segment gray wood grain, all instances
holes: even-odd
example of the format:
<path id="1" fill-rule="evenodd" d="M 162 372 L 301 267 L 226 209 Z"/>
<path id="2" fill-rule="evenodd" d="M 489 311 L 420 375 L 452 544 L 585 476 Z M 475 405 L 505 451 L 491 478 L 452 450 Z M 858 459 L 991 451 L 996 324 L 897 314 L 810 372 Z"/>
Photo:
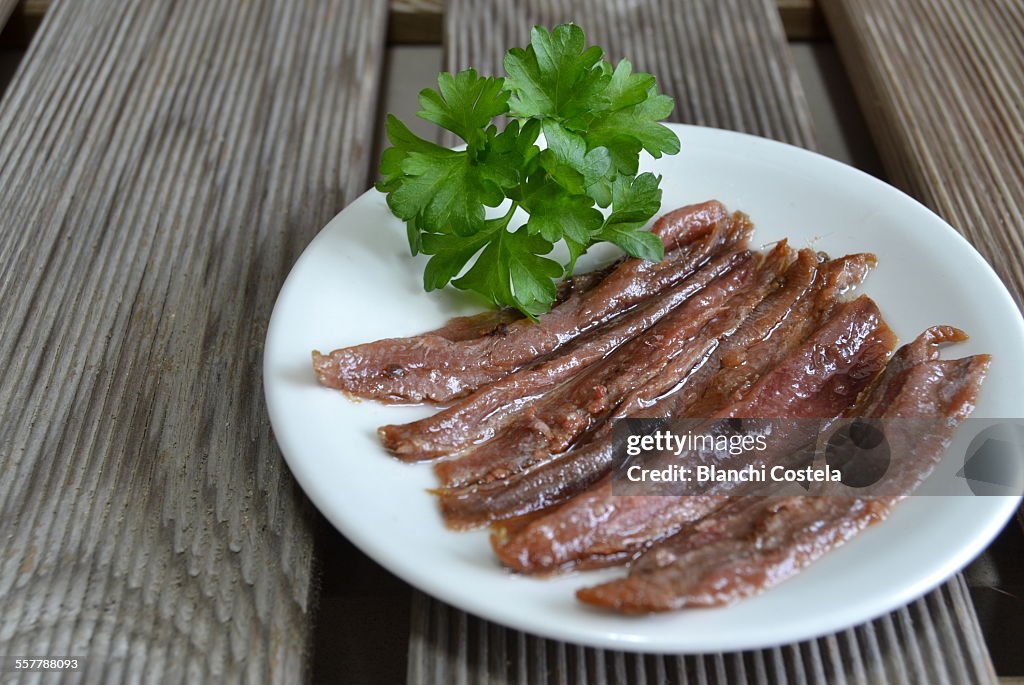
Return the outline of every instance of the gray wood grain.
<path id="1" fill-rule="evenodd" d="M 853 83 L 891 181 L 922 201 L 962 232 L 996 270 L 1020 306 L 1024 306 L 1024 64 L 1024 3 L 995 0 L 968 2 L 961 0 L 843 0 L 824 4 L 840 53 L 849 70 L 861 74 Z M 1024 526 L 1024 508 L 1020 509 L 1017 520 Z M 900 25 L 914 28 L 909 31 L 893 30 Z"/>
<path id="2" fill-rule="evenodd" d="M 0 29 L 3 28 L 13 13 L 17 5 L 19 0 L 0 0 Z"/>
<path id="3" fill-rule="evenodd" d="M 0 369 L 0 540 L 0 654 L 82 655 L 84 682 L 295 682 L 306 676 L 312 594 L 310 508 L 288 473 L 272 438 L 263 403 L 260 362 L 267 319 L 281 282 L 302 248 L 334 213 L 367 186 L 387 12 L 386 0 L 161 2 L 157 0 L 66 0 L 53 4 L 0 108 Z"/>
<path id="4" fill-rule="evenodd" d="M 393 44 L 438 44 L 442 42 L 442 18 L 445 11 L 446 0 L 389 0 L 390 9 L 388 21 L 388 43 Z M 792 40 L 827 39 L 827 30 L 816 0 L 777 0 L 777 6 L 787 36 Z M 20 10 L 29 23 L 29 31 L 50 4 L 50 0 L 23 0 L 23 6 Z M 7 1 L 13 7 L 19 0 L 0 0 L 0 5 Z"/>
<path id="5" fill-rule="evenodd" d="M 925 683 L 995 682 L 995 676 L 963 579 L 959 575 L 943 587 L 911 605 L 865 625 L 813 641 L 761 651 L 693 657 L 641 657 L 621 652 L 593 650 L 541 639 L 496 626 L 419 595 L 414 598 L 408 668 L 410 683 L 476 682 L 701 683 L 752 682 L 761 683 L 902 682 Z M 446 69 L 456 70 L 472 66 L 485 73 L 501 73 L 501 57 L 509 46 L 526 44 L 531 26 L 576 21 L 587 31 L 589 41 L 604 46 L 613 60 L 626 55 L 636 67 L 655 74 L 663 91 L 677 99 L 673 120 L 744 131 L 812 148 L 815 142 L 810 117 L 773 2 L 766 0 L 694 0 L 690 2 L 610 0 L 530 0 L 510 4 L 495 0 L 451 0 L 445 23 Z"/>
<path id="6" fill-rule="evenodd" d="M 1024 3 L 1001 0 L 840 0 L 822 3 L 847 70 L 858 75 L 852 81 L 891 180 L 937 212 L 967 237 L 1002 277 L 1020 305 L 1024 304 L 1024 64 Z"/>
<path id="7" fill-rule="evenodd" d="M 764 650 L 697 655 L 643 655 L 582 647 L 526 635 L 484 621 L 417 592 L 413 599 L 407 682 L 436 684 L 467 683 L 553 685 L 557 683 L 653 685 L 728 683 L 796 683 L 866 685 L 885 683 L 919 683 L 927 685 L 959 685 L 969 683 L 993 683 L 997 680 L 989 661 L 972 657 L 977 626 L 965 584 L 959 576 L 939 590 L 883 618 L 814 640 Z"/>
<path id="8" fill-rule="evenodd" d="M 626 56 L 637 69 L 656 75 L 660 90 L 675 98 L 676 108 L 670 120 L 752 133 L 812 148 L 814 133 L 806 101 L 788 49 L 775 1 L 767 0 L 692 0 L 687 2 L 616 0 L 529 0 L 515 3 L 490 0 L 450 0 L 445 19 L 445 66 L 450 72 L 472 67 L 485 74 L 503 74 L 502 57 L 509 47 L 527 45 L 532 25 L 552 26 L 572 20 L 585 30 L 589 43 L 602 45 L 612 63 Z"/>

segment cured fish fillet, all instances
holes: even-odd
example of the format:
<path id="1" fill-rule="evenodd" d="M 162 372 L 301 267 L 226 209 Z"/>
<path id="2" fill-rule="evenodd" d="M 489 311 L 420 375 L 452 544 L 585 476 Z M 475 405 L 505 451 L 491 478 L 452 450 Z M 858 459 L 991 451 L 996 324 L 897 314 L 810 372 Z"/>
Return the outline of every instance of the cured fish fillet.
<path id="1" fill-rule="evenodd" d="M 805 340 L 836 305 L 836 296 L 859 283 L 874 264 L 873 255 L 857 254 L 822 263 L 811 250 L 802 250 L 783 276 L 778 288 L 770 293 L 752 311 L 731 307 L 728 314 L 702 331 L 701 338 L 690 345 L 694 357 L 687 362 L 691 367 L 701 359 L 699 370 L 687 377 L 674 395 L 658 399 L 668 390 L 658 384 L 632 392 L 616 411 L 612 418 L 632 416 L 679 418 L 709 416 L 727 404 L 727 398 L 739 393 Z M 497 483 L 440 490 L 439 501 L 446 522 L 451 528 L 464 529 L 534 513 L 560 503 L 594 484 L 611 469 L 614 453 L 610 426 L 606 426 L 569 452 L 540 467 Z M 703 398 L 702 406 L 691 407 Z"/>
<path id="2" fill-rule="evenodd" d="M 599 423 L 634 389 L 657 379 L 671 383 L 690 368 L 675 368 L 674 357 L 684 356 L 706 324 L 721 313 L 738 306 L 735 300 L 759 301 L 785 268 L 788 250 L 784 248 L 771 254 L 760 267 L 755 267 L 756 259 L 748 253 L 746 262 L 715 280 L 644 333 L 621 346 L 610 355 L 524 411 L 498 435 L 458 458 L 438 463 L 435 470 L 444 486 L 452 487 L 507 478 L 568 449 L 579 436 Z"/>
<path id="3" fill-rule="evenodd" d="M 636 259 L 624 260 L 591 288 L 575 291 L 536 321 L 521 319 L 504 325 L 496 335 L 459 340 L 431 334 L 382 340 L 340 349 L 327 354 L 313 351 L 313 366 L 320 383 L 354 396 L 395 403 L 447 402 L 463 396 L 547 354 L 630 309 L 638 303 L 681 282 L 718 253 L 743 248 L 752 229 L 748 220 L 741 214 L 730 215 L 720 203 L 713 201 L 678 209 L 659 218 L 652 230 L 662 238 L 666 252 L 665 259 L 657 263 Z"/>
<path id="4" fill-rule="evenodd" d="M 846 542 L 871 525 L 885 518 L 904 496 L 855 497 L 849 495 L 740 498 L 644 554 L 633 565 L 628 577 L 577 591 L 580 601 L 626 613 L 642 613 L 728 604 L 765 590 L 795 575 L 828 552 Z M 913 364 L 913 357 L 935 349 L 936 343 L 956 329 L 931 329 L 915 342 L 917 350 L 903 348 L 863 406 L 875 418 L 943 419 L 912 424 L 922 427 L 918 436 L 905 436 L 910 462 L 918 469 L 904 485 L 910 487 L 924 477 L 951 441 L 956 426 L 970 415 L 991 360 L 986 354 L 950 361 L 930 359 Z"/>
<path id="5" fill-rule="evenodd" d="M 523 573 L 546 573 L 576 567 L 590 567 L 624 562 L 651 545 L 729 502 L 726 496 L 615 495 L 608 477 L 601 484 L 526 526 L 509 540 L 496 539 L 495 550 L 503 564 Z M 714 418 L 755 417 L 786 419 L 813 418 L 838 419 L 852 406 L 860 394 L 883 369 L 897 342 L 871 299 L 864 296 L 842 305 L 808 340 L 760 379 L 742 399 L 720 410 Z M 800 447 L 799 438 L 812 443 L 816 435 L 773 438 L 771 446 L 784 452 L 759 456 L 763 459 L 784 458 Z"/>
<path id="6" fill-rule="evenodd" d="M 418 461 L 451 455 L 492 437 L 517 413 L 546 393 L 606 356 L 622 344 L 648 329 L 676 307 L 697 294 L 716 278 L 725 274 L 750 256 L 743 252 L 731 252 L 718 256 L 680 284 L 640 305 L 630 312 L 587 334 L 534 365 L 522 368 L 480 388 L 472 394 L 431 416 L 409 424 L 387 425 L 378 429 L 378 435 L 384 447 L 404 461 Z"/>

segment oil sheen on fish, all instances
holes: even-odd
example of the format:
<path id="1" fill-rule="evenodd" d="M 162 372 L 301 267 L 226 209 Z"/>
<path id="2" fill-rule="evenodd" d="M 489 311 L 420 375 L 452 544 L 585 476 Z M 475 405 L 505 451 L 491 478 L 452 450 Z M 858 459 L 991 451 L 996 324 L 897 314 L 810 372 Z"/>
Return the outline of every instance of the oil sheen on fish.
<path id="1" fill-rule="evenodd" d="M 634 416 L 678 418 L 710 416 L 727 404 L 727 398 L 715 399 L 736 394 L 805 340 L 835 305 L 837 295 L 860 282 L 874 263 L 873 255 L 852 255 L 820 264 L 817 256 L 811 250 L 802 250 L 773 290 L 766 289 L 753 314 L 741 307 L 730 307 L 729 313 L 707 327 L 690 346 L 704 360 L 699 372 L 687 377 L 675 396 L 657 400 L 665 391 L 657 387 L 655 392 L 637 389 L 620 406 L 612 417 Z M 454 528 L 470 528 L 529 514 L 557 505 L 596 483 L 611 469 L 613 454 L 610 427 L 605 426 L 583 443 L 545 465 L 499 483 L 442 490 L 438 499 L 447 524 Z M 703 397 L 703 405 L 693 412 L 687 407 Z M 688 400 L 679 399 L 683 389 Z"/>
<path id="2" fill-rule="evenodd" d="M 716 279 L 639 336 L 625 343 L 606 358 L 588 368 L 572 380 L 519 413 L 514 420 L 492 439 L 456 458 L 437 463 L 435 471 L 444 486 L 451 487 L 503 479 L 568 448 L 578 436 L 612 411 L 626 393 L 653 377 L 661 375 L 671 360 L 702 327 L 719 312 L 728 307 L 732 297 L 756 284 L 759 273 L 754 255 L 748 252 L 734 268 Z"/>
<path id="3" fill-rule="evenodd" d="M 724 605 L 761 592 L 789 578 L 888 515 L 903 495 L 864 497 L 814 496 L 739 498 L 646 553 L 634 563 L 627 577 L 578 591 L 577 598 L 586 603 L 626 613 L 642 613 Z M 991 360 L 985 354 L 947 362 L 933 359 L 912 364 L 911 358 L 934 347 L 938 339 L 931 335 L 934 329 L 917 341 L 917 350 L 903 348 L 864 406 L 873 417 L 889 418 L 942 419 L 913 425 L 928 426 L 920 435 L 906 437 L 912 461 L 926 471 L 948 446 L 956 426 L 970 414 Z M 938 330 L 940 338 L 953 329 Z"/>
<path id="4" fill-rule="evenodd" d="M 525 367 L 480 388 L 473 393 L 431 416 L 409 424 L 387 425 L 378 429 L 378 435 L 384 447 L 404 461 L 417 461 L 451 455 L 491 437 L 515 415 L 549 391 L 606 356 L 622 344 L 651 327 L 674 308 L 694 296 L 716 278 L 725 274 L 745 258 L 744 252 L 729 252 L 716 257 L 680 284 L 638 306 L 634 310 L 583 336 L 534 365 Z"/>
<path id="5" fill-rule="evenodd" d="M 536 321 L 521 319 L 501 326 L 495 335 L 455 341 L 442 336 L 428 334 L 404 338 L 393 338 L 336 350 L 328 354 L 313 352 L 313 366 L 320 383 L 354 396 L 395 403 L 446 402 L 456 399 L 551 352 L 645 300 L 676 285 L 717 254 L 744 246 L 752 227 L 743 214 L 730 215 L 720 203 L 714 201 L 682 208 L 661 217 L 652 229 L 661 237 L 666 249 L 665 259 L 657 263 L 627 258 L 591 288 L 575 291 Z"/>
<path id="6" fill-rule="evenodd" d="M 509 540 L 496 539 L 495 550 L 503 563 L 520 572 L 546 573 L 573 567 L 588 567 L 625 561 L 660 539 L 673 534 L 683 526 L 700 518 L 729 501 L 724 497 L 647 495 L 615 496 L 608 477 L 597 486 L 526 526 Z M 747 417 L 754 418 L 837 418 L 844 414 L 878 373 L 882 371 L 895 345 L 895 337 L 870 299 L 863 297 L 840 306 L 820 329 L 756 383 L 742 399 L 719 411 L 715 418 Z M 587 520 L 600 520 L 600 525 L 586 525 Z"/>

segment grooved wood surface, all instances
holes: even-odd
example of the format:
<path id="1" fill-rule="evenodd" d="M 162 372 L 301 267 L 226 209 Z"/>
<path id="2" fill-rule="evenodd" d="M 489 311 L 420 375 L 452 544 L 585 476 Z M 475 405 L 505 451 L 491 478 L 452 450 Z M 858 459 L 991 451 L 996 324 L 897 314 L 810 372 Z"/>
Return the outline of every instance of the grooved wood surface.
<path id="1" fill-rule="evenodd" d="M 392 40 L 402 43 L 421 42 L 440 42 L 439 20 L 446 11 L 446 5 L 450 4 L 449 0 L 390 0 L 392 22 L 400 22 L 398 31 L 392 26 L 391 35 Z M 820 38 L 826 37 L 824 23 L 816 0 L 774 0 L 787 37 L 796 40 Z M 586 15 L 580 15 L 579 21 Z"/>
<path id="2" fill-rule="evenodd" d="M 823 4 L 838 47 L 864 111 L 890 180 L 925 203 L 962 232 L 994 267 L 1020 304 L 1024 304 L 1024 40 L 1024 3 L 1004 0 L 838 0 Z"/>
<path id="3" fill-rule="evenodd" d="M 446 0 L 390 0 L 388 42 L 399 44 L 436 44 L 442 41 L 442 17 L 445 11 Z M 777 0 L 777 8 L 788 38 L 795 40 L 819 39 L 827 38 L 827 33 L 817 0 Z M 50 4 L 50 0 L 22 0 L 20 13 L 25 21 L 24 31 L 31 31 Z M 13 8 L 19 0 L 0 0 L 0 6 L 7 1 Z"/>
<path id="4" fill-rule="evenodd" d="M 786 35 L 789 40 L 816 40 L 828 38 L 828 33 L 823 14 L 819 6 L 822 1 L 826 2 L 830 0 L 777 0 L 777 6 Z"/>
<path id="5" fill-rule="evenodd" d="M 473 67 L 484 74 L 503 74 L 502 57 L 509 47 L 527 45 L 532 25 L 550 26 L 572 20 L 585 30 L 589 44 L 600 44 L 614 63 L 626 56 L 636 69 L 656 74 L 660 90 L 675 98 L 676 108 L 670 120 L 752 133 L 807 147 L 813 147 L 813 128 L 804 95 L 790 55 L 774 0 L 694 0 L 684 3 L 661 0 L 638 2 L 631 0 L 528 0 L 513 3 L 494 0 L 450 0 L 445 19 L 445 68 L 451 71 Z"/>
<path id="6" fill-rule="evenodd" d="M 563 683 L 633 685 L 717 684 L 746 683 L 796 683 L 868 685 L 887 683 L 920 683 L 926 685 L 960 685 L 970 683 L 993 683 L 997 680 L 990 663 L 975 651 L 978 627 L 964 581 L 959 576 L 940 589 L 880 619 L 814 640 L 764 650 L 691 656 L 643 655 L 589 648 L 539 638 L 491 624 L 419 593 L 413 599 L 407 682 L 412 683 L 490 683 L 494 685 L 525 683 L 536 685 Z"/>
<path id="7" fill-rule="evenodd" d="M 995 674 L 961 575 L 920 601 L 862 626 L 813 641 L 763 651 L 695 657 L 639 657 L 620 652 L 585 649 L 508 630 L 415 594 L 407 678 L 412 683 L 479 682 L 697 683 L 754 682 L 758 683 L 897 682 L 930 683 L 995 682 Z M 445 22 L 445 68 L 455 70 L 473 66 L 485 73 L 502 73 L 501 58 L 508 47 L 526 44 L 530 26 L 574 20 L 586 30 L 590 42 L 604 46 L 613 60 L 627 55 L 635 67 L 658 75 L 660 88 L 677 99 L 673 120 L 749 132 L 812 148 L 814 136 L 806 103 L 789 54 L 779 17 L 771 0 L 696 0 L 686 3 L 657 0 L 638 3 L 627 0 L 530 0 L 510 4 L 495 0 L 451 0 Z"/>
<path id="8" fill-rule="evenodd" d="M 159 0 L 64 0 L 53 4 L 0 108 L 0 369 L 0 541 L 0 655 L 82 655 L 82 682 L 298 682 L 306 676 L 310 627 L 312 537 L 309 505 L 294 483 L 271 436 L 261 388 L 261 349 L 269 313 L 282 281 L 299 253 L 330 217 L 367 187 L 387 16 L 387 0 L 163 2 Z"/>
<path id="9" fill-rule="evenodd" d="M 16 6 L 18 5 L 18 0 L 0 0 L 0 29 L 2 29 L 14 11 Z"/>

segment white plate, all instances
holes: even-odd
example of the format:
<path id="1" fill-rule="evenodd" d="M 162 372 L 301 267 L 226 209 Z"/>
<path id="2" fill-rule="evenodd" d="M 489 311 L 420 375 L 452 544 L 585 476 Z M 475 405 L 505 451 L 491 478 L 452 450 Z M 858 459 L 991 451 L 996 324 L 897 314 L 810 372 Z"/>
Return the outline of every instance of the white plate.
<path id="1" fill-rule="evenodd" d="M 608 570 L 545 580 L 517 577 L 498 567 L 483 532 L 458 534 L 445 530 L 428 489 L 434 482 L 429 465 L 407 465 L 388 457 L 374 438 L 376 426 L 421 418 L 431 410 L 353 401 L 317 385 L 310 364 L 310 351 L 423 332 L 456 315 L 477 311 L 480 306 L 459 292 L 425 293 L 420 285 L 424 258 L 409 259 L 402 223 L 391 216 L 380 193 L 369 191 L 333 219 L 306 249 L 283 286 L 269 326 L 264 363 L 266 396 L 275 436 L 295 477 L 324 515 L 361 550 L 410 584 L 464 610 L 508 626 L 549 637 L 592 646 L 650 652 L 697 653 L 755 648 L 810 638 L 868 620 L 924 594 L 973 559 L 1004 525 L 1018 500 L 1008 497 L 919 497 L 905 503 L 888 519 L 779 587 L 731 607 L 643 617 L 623 617 L 586 608 L 574 599 L 574 589 L 623 572 Z M 792 146 L 732 132 L 679 125 L 682 153 L 672 158 L 642 161 L 644 168 L 663 174 L 664 209 L 713 198 L 748 213 L 756 224 L 756 245 L 788 236 L 795 247 L 809 245 L 834 255 L 862 251 L 876 252 L 880 263 L 861 291 L 874 297 L 902 342 L 933 324 L 953 324 L 971 333 L 971 340 L 950 350 L 953 356 L 990 352 L 995 359 L 981 395 L 976 416 L 1024 417 L 1024 321 L 1002 283 L 970 245 L 936 215 L 899 191 L 846 165 Z M 590 260 L 606 260 L 611 253 L 604 251 Z"/>

